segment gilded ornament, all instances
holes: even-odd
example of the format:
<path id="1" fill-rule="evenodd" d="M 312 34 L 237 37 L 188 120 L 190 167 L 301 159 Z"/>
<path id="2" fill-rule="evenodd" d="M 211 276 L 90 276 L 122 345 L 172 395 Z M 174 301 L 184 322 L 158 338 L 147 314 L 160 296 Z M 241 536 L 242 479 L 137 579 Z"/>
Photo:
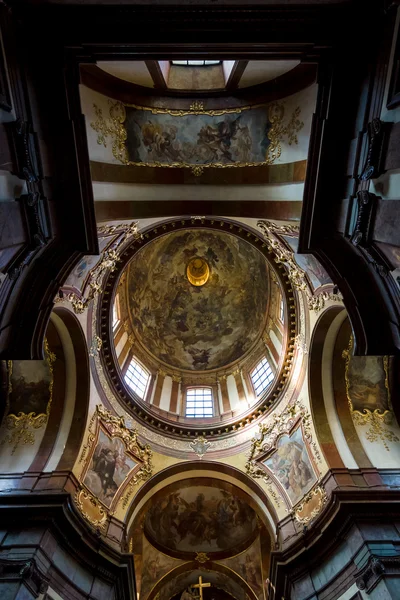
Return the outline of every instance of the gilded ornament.
<path id="1" fill-rule="evenodd" d="M 312 420 L 311 415 L 304 405 L 299 401 L 289 404 L 278 416 L 275 412 L 266 422 L 260 424 L 258 433 L 253 437 L 251 448 L 245 468 L 248 475 L 254 478 L 261 478 L 267 485 L 269 494 L 270 494 L 279 508 L 280 503 L 279 498 L 270 484 L 275 480 L 264 468 L 258 460 L 267 453 L 271 452 L 276 448 L 277 440 L 282 434 L 289 435 L 296 422 L 301 421 L 304 438 L 313 452 L 314 457 L 318 462 L 322 462 L 321 454 L 316 443 L 312 438 L 311 427 Z"/>
<path id="2" fill-rule="evenodd" d="M 201 101 L 195 100 L 190 106 L 190 110 L 193 111 L 198 111 L 203 112 L 204 110 L 204 105 L 203 101 Z"/>
<path id="3" fill-rule="evenodd" d="M 87 490 L 82 488 L 78 488 L 75 495 L 75 502 L 81 514 L 87 522 L 89 522 L 92 526 L 101 531 L 105 530 L 109 515 L 100 501 Z"/>
<path id="4" fill-rule="evenodd" d="M 130 239 L 141 239 L 142 235 L 138 231 L 137 222 L 133 222 L 128 225 L 122 226 L 116 226 L 105 228 L 99 228 L 103 236 L 116 234 L 118 237 L 111 248 L 101 253 L 101 259 L 93 269 L 89 272 L 88 289 L 88 293 L 81 297 L 78 296 L 74 293 L 69 294 L 67 299 L 71 304 L 75 313 L 80 314 L 84 313 L 92 301 L 102 292 L 101 283 L 106 271 L 114 271 L 118 262 L 120 261 L 120 254 L 122 246 Z"/>
<path id="5" fill-rule="evenodd" d="M 203 564 L 210 560 L 209 556 L 204 552 L 197 552 L 196 555 L 195 560 L 201 564 Z"/>
<path id="6" fill-rule="evenodd" d="M 20 443 L 33 445 L 35 441 L 35 431 L 42 428 L 47 424 L 50 413 L 51 403 L 52 405 L 54 375 L 53 374 L 53 364 L 56 359 L 56 355 L 50 350 L 46 337 L 44 343 L 45 359 L 49 368 L 51 378 L 49 384 L 49 398 L 46 407 L 46 412 L 37 414 L 34 412 L 27 413 L 19 412 L 18 415 L 10 413 L 6 414 L 3 424 L 11 433 L 2 440 L 1 445 L 8 443 L 14 445 L 10 454 L 14 454 L 17 448 Z M 9 410 L 9 396 L 12 391 L 12 383 L 13 361 L 8 361 L 7 365 L 8 371 L 8 383 L 7 406 L 6 410 Z"/>
<path id="7" fill-rule="evenodd" d="M 98 356 L 102 346 L 102 340 L 97 334 L 93 337 L 91 346 L 89 351 L 89 355 L 93 357 Z"/>
<path id="8" fill-rule="evenodd" d="M 112 141 L 112 150 L 114 158 L 123 164 L 137 167 L 166 168 L 190 168 L 195 176 L 201 175 L 206 168 L 234 168 L 270 165 L 280 157 L 282 150 L 281 143 L 283 138 L 287 137 L 289 146 L 298 143 L 297 133 L 303 128 L 304 124 L 299 118 L 301 108 L 297 107 L 292 114 L 288 122 L 284 125 L 285 109 L 283 103 L 260 104 L 229 109 L 205 110 L 202 102 L 196 101 L 191 104 L 189 110 L 179 110 L 141 106 L 133 104 L 122 104 L 121 102 L 109 100 L 109 117 L 105 118 L 100 108 L 94 104 L 94 108 L 96 115 L 96 120 L 90 124 L 92 128 L 98 134 L 97 143 L 106 147 L 110 137 Z M 124 126 L 126 115 L 125 106 L 149 112 L 154 115 L 165 114 L 175 117 L 181 117 L 189 115 L 198 115 L 221 116 L 228 114 L 238 114 L 255 108 L 266 107 L 271 125 L 268 132 L 269 145 L 266 151 L 265 160 L 258 162 L 241 162 L 223 163 L 219 162 L 198 164 L 193 164 L 179 161 L 168 163 L 158 161 L 148 162 L 138 162 L 130 161 L 126 147 L 127 132 Z"/>
<path id="9" fill-rule="evenodd" d="M 266 241 L 269 250 L 275 253 L 275 262 L 284 264 L 289 279 L 294 287 L 299 291 L 304 293 L 306 297 L 309 310 L 317 313 L 323 309 L 328 301 L 342 302 L 342 295 L 324 291 L 315 295 L 307 280 L 305 271 L 300 268 L 295 261 L 293 251 L 287 247 L 279 238 L 280 235 L 293 234 L 299 231 L 297 226 L 278 226 L 268 221 L 258 221 L 257 224 L 261 230 Z"/>
<path id="10" fill-rule="evenodd" d="M 304 525 L 308 524 L 320 513 L 327 501 L 327 495 L 325 489 L 321 485 L 317 485 L 317 486 L 311 489 L 298 505 L 297 504 L 293 511 L 296 520 Z M 317 498 L 318 500 L 317 504 L 310 513 L 303 516 L 301 514 L 309 503 Z"/>
<path id="11" fill-rule="evenodd" d="M 101 405 L 97 405 L 89 424 L 87 441 L 82 451 L 79 462 L 86 460 L 87 464 L 81 475 L 79 488 L 75 497 L 76 503 L 84 518 L 97 527 L 104 527 L 107 520 L 118 502 L 122 501 L 122 507 L 125 508 L 137 484 L 151 477 L 153 468 L 151 460 L 152 454 L 150 447 L 139 442 L 136 429 L 131 429 L 126 426 L 124 417 L 114 415 Z M 124 445 L 126 452 L 133 456 L 139 464 L 139 469 L 135 468 L 128 478 L 115 493 L 109 508 L 100 499 L 96 498 L 84 483 L 85 476 L 97 437 L 97 433 L 100 429 L 101 424 L 111 439 L 118 437 Z M 88 501 L 94 508 L 94 513 L 99 512 L 100 516 L 94 517 L 89 514 L 87 508 L 85 509 L 83 501 Z"/>

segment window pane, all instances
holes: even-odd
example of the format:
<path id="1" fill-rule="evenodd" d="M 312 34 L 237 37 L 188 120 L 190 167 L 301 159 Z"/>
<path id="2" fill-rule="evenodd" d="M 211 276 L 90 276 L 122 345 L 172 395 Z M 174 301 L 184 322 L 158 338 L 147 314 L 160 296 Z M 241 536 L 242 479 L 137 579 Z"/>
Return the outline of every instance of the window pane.
<path id="1" fill-rule="evenodd" d="M 144 398 L 148 383 L 150 378 L 150 374 L 146 371 L 133 359 L 130 364 L 125 375 L 125 380 L 129 387 L 142 399 Z"/>
<path id="2" fill-rule="evenodd" d="M 194 418 L 211 417 L 213 416 L 213 401 L 211 388 L 188 388 L 186 395 L 186 409 L 185 416 Z"/>
<path id="3" fill-rule="evenodd" d="M 257 396 L 261 395 L 268 387 L 273 380 L 274 377 L 270 366 L 266 358 L 264 357 L 253 371 L 252 370 L 251 376 L 253 384 L 254 389 Z"/>

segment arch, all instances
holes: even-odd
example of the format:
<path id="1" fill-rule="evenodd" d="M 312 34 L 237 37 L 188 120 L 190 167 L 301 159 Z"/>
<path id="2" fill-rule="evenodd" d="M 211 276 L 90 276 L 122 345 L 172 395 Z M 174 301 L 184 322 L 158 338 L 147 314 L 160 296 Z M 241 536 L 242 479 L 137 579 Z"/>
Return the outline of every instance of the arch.
<path id="1" fill-rule="evenodd" d="M 336 445 L 340 437 L 345 442 L 344 435 L 337 415 L 333 409 L 334 405 L 331 368 L 332 362 L 328 360 L 327 370 L 323 364 L 323 359 L 327 360 L 326 346 L 328 331 L 334 326 L 336 330 L 332 345 L 333 346 L 337 331 L 347 315 L 346 310 L 341 306 L 331 306 L 319 318 L 314 328 L 310 344 L 309 356 L 308 383 L 311 411 L 317 437 L 327 463 L 330 468 L 343 468 L 347 466 L 357 467 L 350 452 L 344 458 Z M 327 406 L 330 399 L 328 410 L 330 414 L 328 419 Z M 329 391 L 331 396 L 328 400 Z"/>
<path id="2" fill-rule="evenodd" d="M 177 578 L 180 575 L 192 572 L 200 571 L 200 566 L 198 562 L 195 561 L 191 561 L 178 566 L 161 578 L 151 590 L 146 600 L 153 600 L 165 585 Z M 243 589 L 250 600 L 258 600 L 257 596 L 254 591 L 243 578 L 230 568 L 222 564 L 210 561 L 206 563 L 207 574 L 215 572 L 223 574 L 227 578 L 232 580 Z M 186 585 L 181 583 L 183 589 Z"/>
<path id="3" fill-rule="evenodd" d="M 65 381 L 64 406 L 60 418 L 57 436 L 51 453 L 43 470 L 45 472 L 72 469 L 77 456 L 83 439 L 89 406 L 90 380 L 89 358 L 87 348 L 86 339 L 80 323 L 73 313 L 64 307 L 55 307 L 50 317 L 51 322 L 56 329 L 62 344 L 65 360 Z"/>
<path id="4" fill-rule="evenodd" d="M 272 540 L 276 538 L 276 525 L 279 519 L 273 504 L 260 486 L 247 475 L 238 469 L 226 464 L 200 460 L 183 463 L 175 464 L 160 471 L 145 483 L 134 497 L 129 508 L 125 519 L 127 533 L 132 528 L 137 517 L 150 499 L 159 491 L 176 482 L 197 477 L 214 479 L 230 483 L 247 494 L 251 501 L 250 505 L 254 510 L 267 530 Z"/>

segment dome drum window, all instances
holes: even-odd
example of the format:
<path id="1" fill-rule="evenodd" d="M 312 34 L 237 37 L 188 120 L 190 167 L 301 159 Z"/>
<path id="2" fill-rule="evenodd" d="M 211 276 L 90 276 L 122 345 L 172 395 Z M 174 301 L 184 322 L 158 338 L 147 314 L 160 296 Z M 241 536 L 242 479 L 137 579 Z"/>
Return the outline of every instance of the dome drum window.
<path id="1" fill-rule="evenodd" d="M 212 388 L 208 387 L 192 387 L 187 389 L 186 397 L 185 416 L 188 418 L 209 418 L 214 416 L 214 406 Z"/>
<path id="2" fill-rule="evenodd" d="M 264 357 L 257 365 L 251 373 L 251 378 L 256 395 L 258 397 L 267 389 L 272 382 L 274 378 L 273 372 L 267 359 Z"/>
<path id="3" fill-rule="evenodd" d="M 130 389 L 141 399 L 145 398 L 149 383 L 150 379 L 150 373 L 146 370 L 134 359 L 132 359 L 129 365 L 125 374 L 125 380 Z"/>

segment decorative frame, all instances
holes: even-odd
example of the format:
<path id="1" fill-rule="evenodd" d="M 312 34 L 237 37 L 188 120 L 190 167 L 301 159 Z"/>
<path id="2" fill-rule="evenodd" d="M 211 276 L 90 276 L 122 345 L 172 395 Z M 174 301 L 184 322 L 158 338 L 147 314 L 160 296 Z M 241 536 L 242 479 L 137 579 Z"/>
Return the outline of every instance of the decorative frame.
<path id="1" fill-rule="evenodd" d="M 129 429 L 126 425 L 123 417 L 115 416 L 101 405 L 97 405 L 89 424 L 87 440 L 82 450 L 79 463 L 86 461 L 80 477 L 80 484 L 75 495 L 75 502 L 84 519 L 97 528 L 104 529 L 110 517 L 114 514 L 117 504 L 121 501 L 125 509 L 135 487 L 140 481 L 145 481 L 151 477 L 153 468 L 151 461 L 152 453 L 150 446 L 141 444 L 137 439 L 138 435 L 136 429 Z M 99 499 L 95 495 L 84 482 L 85 478 L 90 466 L 100 433 L 101 430 L 109 439 L 119 438 L 122 442 L 126 453 L 136 464 L 129 472 L 114 494 L 109 506 Z"/>
<path id="2" fill-rule="evenodd" d="M 296 289 L 305 293 L 309 310 L 313 310 L 317 313 L 325 307 L 327 301 L 333 301 L 342 302 L 342 297 L 340 293 L 335 293 L 326 291 L 325 286 L 321 286 L 321 291 L 315 292 L 304 270 L 299 267 L 294 258 L 294 253 L 280 237 L 282 235 L 288 235 L 292 237 L 298 236 L 299 231 L 299 227 L 292 225 L 278 226 L 269 221 L 259 220 L 256 225 L 261 229 L 268 245 L 268 249 L 274 252 L 276 256 L 276 262 L 286 264 L 289 279 Z"/>
<path id="3" fill-rule="evenodd" d="M 91 128 L 98 134 L 97 143 L 107 148 L 107 138 L 112 138 L 112 152 L 114 157 L 123 164 L 138 167 L 189 168 L 195 176 L 201 175 L 206 168 L 234 168 L 270 165 L 280 157 L 282 151 L 281 144 L 283 137 L 287 136 L 289 145 L 298 143 L 297 134 L 305 124 L 299 119 L 301 108 L 297 106 L 286 125 L 283 124 L 285 109 L 282 103 L 275 102 L 268 104 L 258 104 L 228 109 L 208 110 L 204 109 L 203 103 L 196 101 L 186 110 L 181 109 L 177 110 L 142 106 L 134 104 L 124 104 L 118 101 L 114 102 L 109 98 L 109 117 L 105 119 L 102 110 L 95 104 L 93 105 L 96 116 L 96 120 L 90 123 Z M 262 107 L 268 107 L 268 118 L 271 124 L 271 128 L 267 134 L 270 144 L 267 149 L 265 161 L 257 162 L 208 163 L 196 164 L 181 162 L 166 163 L 160 162 L 136 162 L 130 161 L 125 143 L 127 139 L 127 132 L 124 125 L 126 118 L 125 106 L 149 112 L 154 115 L 165 114 L 175 117 L 206 115 L 215 116 L 222 116 L 228 114 L 239 114 L 245 111 Z"/>
<path id="4" fill-rule="evenodd" d="M 53 395 L 53 385 L 54 381 L 53 368 L 53 364 L 56 359 L 56 355 L 50 350 L 46 337 L 44 343 L 45 358 L 50 372 L 49 395 L 49 399 L 47 403 L 45 412 L 38 413 L 32 412 L 28 413 L 20 412 L 17 414 L 10 413 L 10 395 L 12 391 L 12 383 L 13 361 L 8 361 L 7 366 L 8 380 L 6 402 L 6 413 L 2 424 L 11 433 L 1 441 L 1 446 L 6 443 L 13 444 L 13 448 L 10 454 L 14 454 L 20 442 L 33 445 L 35 441 L 35 430 L 40 429 L 46 425 L 49 418 Z"/>
<path id="5" fill-rule="evenodd" d="M 392 409 L 389 381 L 389 360 L 388 356 L 383 356 L 383 367 L 385 374 L 385 388 L 387 392 L 387 404 L 389 408 L 383 411 L 378 408 L 372 411 L 368 408 L 363 408 L 362 411 L 355 409 L 353 403 L 350 392 L 351 383 L 349 377 L 349 369 L 353 346 L 353 336 L 350 336 L 348 348 L 342 352 L 342 357 L 345 361 L 345 376 L 346 394 L 350 413 L 355 425 L 364 426 L 370 426 L 366 434 L 368 441 L 372 443 L 376 441 L 381 440 L 386 450 L 390 451 L 387 442 L 399 442 L 400 440 L 395 433 L 385 427 L 385 425 L 389 425 L 394 421 L 394 417 Z"/>
<path id="6" fill-rule="evenodd" d="M 316 443 L 312 438 L 311 427 L 311 415 L 303 404 L 296 402 L 287 406 L 280 415 L 273 414 L 271 422 L 259 424 L 259 431 L 253 439 L 247 462 L 245 466 L 247 474 L 256 479 L 260 477 L 267 485 L 268 491 L 279 509 L 282 498 L 285 502 L 288 513 L 295 514 L 302 511 L 307 498 L 316 487 L 320 487 L 321 474 L 317 464 L 322 462 L 321 454 Z M 284 435 L 290 436 L 298 427 L 301 427 L 306 448 L 316 479 L 316 481 L 301 499 L 293 504 L 289 496 L 273 473 L 263 464 L 264 460 L 277 450 L 279 439 Z M 279 491 L 279 496 L 274 488 L 275 486 Z"/>

